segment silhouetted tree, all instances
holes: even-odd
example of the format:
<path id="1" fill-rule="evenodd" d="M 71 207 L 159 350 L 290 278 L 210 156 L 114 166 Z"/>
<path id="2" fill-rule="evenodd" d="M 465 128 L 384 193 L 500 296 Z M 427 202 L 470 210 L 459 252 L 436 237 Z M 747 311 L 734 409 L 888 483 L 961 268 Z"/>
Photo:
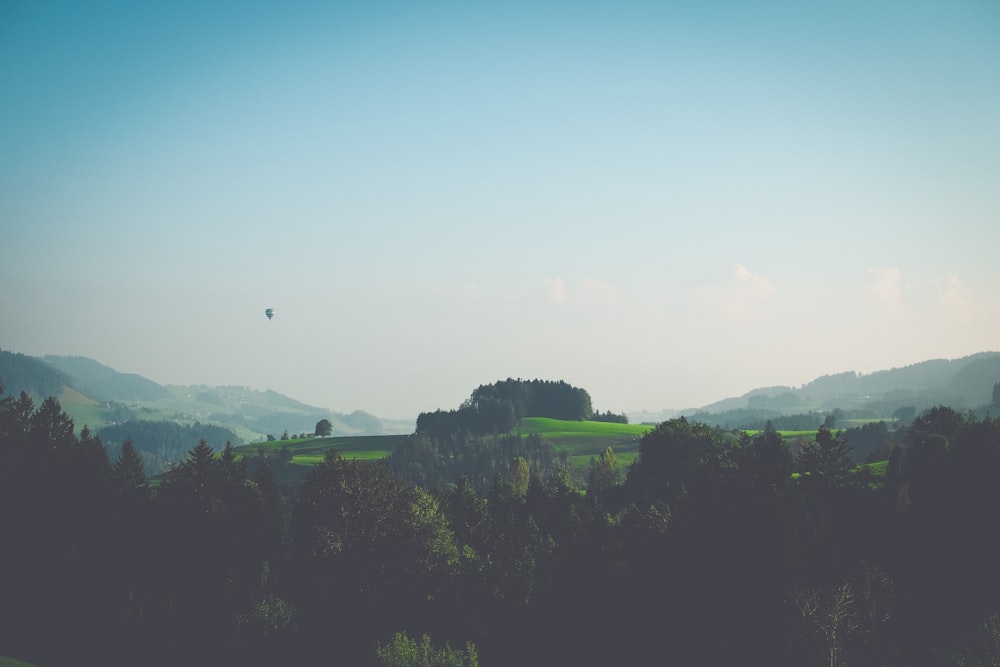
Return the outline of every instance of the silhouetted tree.
<path id="1" fill-rule="evenodd" d="M 640 442 L 639 455 L 627 474 L 625 486 L 630 497 L 643 502 L 656 499 L 672 503 L 681 498 L 687 485 L 700 473 L 712 450 L 723 445 L 723 433 L 717 429 L 697 422 L 689 423 L 686 418 L 680 417 L 662 423 L 644 435 Z"/>
<path id="2" fill-rule="evenodd" d="M 332 424 L 329 419 L 322 419 L 318 421 L 315 427 L 314 434 L 317 436 L 321 436 L 323 437 L 330 436 L 332 432 Z"/>

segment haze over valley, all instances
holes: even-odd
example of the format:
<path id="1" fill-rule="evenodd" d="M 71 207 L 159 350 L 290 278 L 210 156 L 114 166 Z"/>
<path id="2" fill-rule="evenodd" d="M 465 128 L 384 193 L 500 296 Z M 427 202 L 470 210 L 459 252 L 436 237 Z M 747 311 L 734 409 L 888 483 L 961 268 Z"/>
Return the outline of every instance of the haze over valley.
<path id="1" fill-rule="evenodd" d="M 1000 245 L 1000 87 L 1000 10 L 994 1 L 962 3 L 754 2 L 715 5 L 643 2 L 534 5 L 287 3 L 272 7 L 174 2 L 153 12 L 135 3 L 8 3 L 0 16 L 0 79 L 7 94 L 0 108 L 0 345 L 28 355 L 83 356 L 163 384 L 268 388 L 310 404 L 398 419 L 462 402 L 469 388 L 498 377 L 559 378 L 590 390 L 596 403 L 616 411 L 689 408 L 770 385 L 800 386 L 818 377 L 852 370 L 863 373 L 997 349 L 1000 303 L 994 248 Z"/>

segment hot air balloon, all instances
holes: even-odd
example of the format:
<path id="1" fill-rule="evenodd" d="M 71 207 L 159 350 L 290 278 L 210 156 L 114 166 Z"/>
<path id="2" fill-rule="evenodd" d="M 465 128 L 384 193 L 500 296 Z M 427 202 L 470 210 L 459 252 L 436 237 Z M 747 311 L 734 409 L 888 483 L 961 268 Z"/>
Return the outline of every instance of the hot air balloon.
<path id="1" fill-rule="evenodd" d="M 275 312 L 274 308 L 268 308 L 265 310 L 265 314 L 270 321 L 273 317 Z"/>

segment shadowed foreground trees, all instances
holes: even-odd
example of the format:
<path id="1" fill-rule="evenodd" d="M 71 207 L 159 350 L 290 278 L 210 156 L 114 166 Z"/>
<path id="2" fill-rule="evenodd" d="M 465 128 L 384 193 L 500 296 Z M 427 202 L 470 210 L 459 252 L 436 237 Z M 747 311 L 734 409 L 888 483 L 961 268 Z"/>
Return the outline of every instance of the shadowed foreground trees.
<path id="1" fill-rule="evenodd" d="M 156 485 L 150 484 L 130 442 L 111 463 L 100 441 L 86 430 L 75 436 L 72 423 L 51 398 L 37 407 L 26 395 L 0 399 L 0 651 L 48 667 L 67 665 L 457 665 L 646 664 L 720 665 L 724 664 L 910 666 L 994 664 L 1000 644 L 1000 547 L 991 530 L 1000 509 L 1000 424 L 940 407 L 918 416 L 898 447 L 885 482 L 875 483 L 845 463 L 847 443 L 823 432 L 797 462 L 776 431 L 741 437 L 682 419 L 666 421 L 642 439 L 639 458 L 619 484 L 611 451 L 596 462 L 593 492 L 580 494 L 564 471 L 546 467 L 539 451 L 493 442 L 491 476 L 482 488 L 462 476 L 424 488 L 406 483 L 387 462 L 347 461 L 332 453 L 309 473 L 290 500 L 282 495 L 269 459 L 248 466 L 227 446 L 220 453 L 201 441 Z M 455 448 L 443 458 L 474 457 L 477 452 Z"/>

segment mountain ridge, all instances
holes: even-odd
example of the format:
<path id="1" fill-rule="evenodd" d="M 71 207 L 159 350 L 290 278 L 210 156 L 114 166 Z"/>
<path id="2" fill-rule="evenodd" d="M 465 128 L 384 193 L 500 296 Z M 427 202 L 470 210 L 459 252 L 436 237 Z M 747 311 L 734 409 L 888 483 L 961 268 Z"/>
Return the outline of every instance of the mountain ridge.
<path id="1" fill-rule="evenodd" d="M 69 397 L 65 408 L 79 425 L 87 423 L 94 429 L 103 409 L 109 425 L 132 419 L 171 419 L 217 423 L 232 428 L 243 440 L 259 440 L 271 434 L 311 432 L 318 420 L 330 419 L 334 435 L 381 435 L 413 432 L 414 423 L 381 419 L 360 409 L 347 414 L 310 405 L 270 389 L 262 390 L 236 386 L 186 385 L 161 385 L 138 374 L 120 372 L 88 357 L 48 355 L 33 357 L 0 349 L 0 377 L 4 380 L 7 394 L 17 394 L 23 389 L 39 401 L 49 395 Z M 632 422 L 660 421 L 682 414 L 717 413 L 748 408 L 771 410 L 783 414 L 869 407 L 887 415 L 900 406 L 914 406 L 919 410 L 943 404 L 959 409 L 972 409 L 990 403 L 993 384 L 1000 382 L 1000 351 L 984 351 L 953 359 L 937 358 L 868 373 L 851 371 L 822 375 L 797 387 L 782 385 L 753 388 L 739 396 L 725 398 L 698 408 L 627 412 Z M 70 393 L 62 390 L 63 385 L 74 389 Z"/>
<path id="2" fill-rule="evenodd" d="M 333 425 L 332 435 L 378 435 L 413 432 L 413 424 L 379 418 L 361 410 L 341 413 L 308 404 L 270 389 L 262 390 L 232 386 L 186 385 L 161 385 L 138 374 L 120 372 L 88 357 L 47 355 L 42 357 L 33 357 L 0 349 L 0 373 L 7 395 L 17 395 L 23 390 L 38 403 L 50 395 L 58 398 L 79 429 L 86 425 L 93 430 L 130 421 L 174 421 L 181 423 L 217 424 L 232 429 L 242 441 L 262 441 L 269 435 L 279 436 L 285 433 L 312 433 L 318 420 L 327 419 Z"/>
<path id="3" fill-rule="evenodd" d="M 785 412 L 858 408 L 868 404 L 880 402 L 887 408 L 915 405 L 919 408 L 943 404 L 959 409 L 973 408 L 990 403 L 993 384 L 1000 381 L 1000 352 L 984 351 L 953 359 L 935 358 L 899 367 L 865 373 L 851 371 L 822 375 L 798 387 L 780 386 L 753 389 L 737 397 L 726 398 L 699 408 L 700 412 L 714 413 L 749 407 L 769 407 Z"/>

